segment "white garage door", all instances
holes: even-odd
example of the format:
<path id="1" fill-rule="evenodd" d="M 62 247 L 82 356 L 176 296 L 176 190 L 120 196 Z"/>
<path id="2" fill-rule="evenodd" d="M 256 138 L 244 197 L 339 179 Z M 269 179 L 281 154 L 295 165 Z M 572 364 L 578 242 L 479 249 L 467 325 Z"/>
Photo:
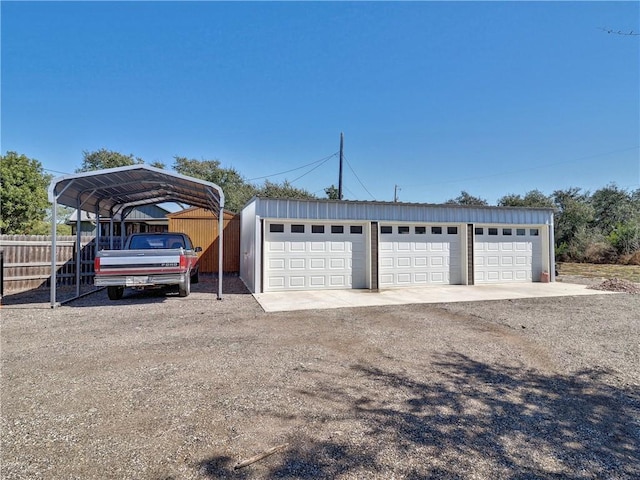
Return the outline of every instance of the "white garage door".
<path id="1" fill-rule="evenodd" d="M 461 251 L 461 228 L 456 226 L 436 225 L 391 225 L 380 224 L 379 247 L 379 287 L 390 287 L 435 284 L 462 284 Z"/>
<path id="2" fill-rule="evenodd" d="M 475 284 L 490 283 L 523 282 L 538 281 L 542 270 L 542 244 L 539 228 L 509 228 L 494 226 L 477 226 L 475 230 L 474 245 L 474 280 Z"/>
<path id="3" fill-rule="evenodd" d="M 264 275 L 264 291 L 328 289 L 366 288 L 366 228 L 364 224 L 305 223 L 297 224 L 282 223 L 277 222 L 265 222 Z"/>

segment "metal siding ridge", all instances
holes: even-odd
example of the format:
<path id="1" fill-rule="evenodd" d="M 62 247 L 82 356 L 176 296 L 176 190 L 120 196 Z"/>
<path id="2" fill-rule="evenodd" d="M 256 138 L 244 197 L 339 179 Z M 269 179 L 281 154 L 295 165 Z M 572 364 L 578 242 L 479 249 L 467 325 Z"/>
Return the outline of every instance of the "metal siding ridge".
<path id="1" fill-rule="evenodd" d="M 534 209 L 490 206 L 486 207 L 420 204 L 406 204 L 386 203 L 321 200 L 306 200 L 255 198 L 256 213 L 263 217 L 286 219 L 333 220 L 390 221 L 436 223 L 464 223 L 550 225 L 553 213 L 551 209 Z"/>

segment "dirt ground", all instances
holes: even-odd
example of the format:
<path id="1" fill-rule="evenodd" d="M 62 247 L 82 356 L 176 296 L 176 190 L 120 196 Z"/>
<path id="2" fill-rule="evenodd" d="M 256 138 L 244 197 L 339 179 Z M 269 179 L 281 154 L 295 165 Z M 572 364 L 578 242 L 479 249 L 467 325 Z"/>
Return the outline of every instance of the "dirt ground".
<path id="1" fill-rule="evenodd" d="M 215 300 L 216 280 L 208 277 L 186 299 L 167 292 L 127 293 L 122 301 L 111 302 L 104 290 L 52 310 L 47 303 L 48 291 L 4 297 L 1 312 L 1 479 L 249 479 L 260 478 L 419 479 L 426 478 L 522 479 L 545 478 L 590 479 L 640 479 L 640 295 L 623 294 L 432 305 L 414 305 L 265 314 L 237 278 L 225 278 L 224 300 Z M 233 469 L 238 462 L 281 445 L 277 452 L 241 469 Z"/>

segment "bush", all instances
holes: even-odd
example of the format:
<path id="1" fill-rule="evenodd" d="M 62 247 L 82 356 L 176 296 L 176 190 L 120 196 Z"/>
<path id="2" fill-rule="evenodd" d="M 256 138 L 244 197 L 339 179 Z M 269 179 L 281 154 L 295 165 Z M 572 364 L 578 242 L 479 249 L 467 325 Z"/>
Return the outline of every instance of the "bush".
<path id="1" fill-rule="evenodd" d="M 625 255 L 632 254 L 640 249 L 640 224 L 633 222 L 627 222 L 629 223 L 615 225 L 615 227 L 607 237 L 607 239 L 612 246 L 616 249 L 619 254 Z"/>
<path id="2" fill-rule="evenodd" d="M 629 265 L 636 265 L 640 266 L 640 250 L 639 250 L 634 253 L 630 255 L 628 255 L 624 257 L 624 261 L 622 263 Z"/>
<path id="3" fill-rule="evenodd" d="M 618 260 L 618 254 L 615 248 L 610 243 L 601 241 L 589 244 L 584 253 L 583 261 L 588 263 L 605 264 L 615 264 Z"/>

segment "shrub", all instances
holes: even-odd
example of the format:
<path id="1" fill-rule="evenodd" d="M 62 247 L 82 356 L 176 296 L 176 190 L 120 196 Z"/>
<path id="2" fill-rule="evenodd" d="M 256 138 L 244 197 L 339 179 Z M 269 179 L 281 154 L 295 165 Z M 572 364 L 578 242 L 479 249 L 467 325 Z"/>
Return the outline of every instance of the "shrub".
<path id="1" fill-rule="evenodd" d="M 613 264 L 617 262 L 618 258 L 618 254 L 615 248 L 609 242 L 600 241 L 588 245 L 584 253 L 583 261 L 588 263 L 605 264 Z"/>
<path id="2" fill-rule="evenodd" d="M 639 265 L 640 267 L 640 250 L 639 250 L 629 256 L 628 257 L 624 263 L 628 265 Z"/>

